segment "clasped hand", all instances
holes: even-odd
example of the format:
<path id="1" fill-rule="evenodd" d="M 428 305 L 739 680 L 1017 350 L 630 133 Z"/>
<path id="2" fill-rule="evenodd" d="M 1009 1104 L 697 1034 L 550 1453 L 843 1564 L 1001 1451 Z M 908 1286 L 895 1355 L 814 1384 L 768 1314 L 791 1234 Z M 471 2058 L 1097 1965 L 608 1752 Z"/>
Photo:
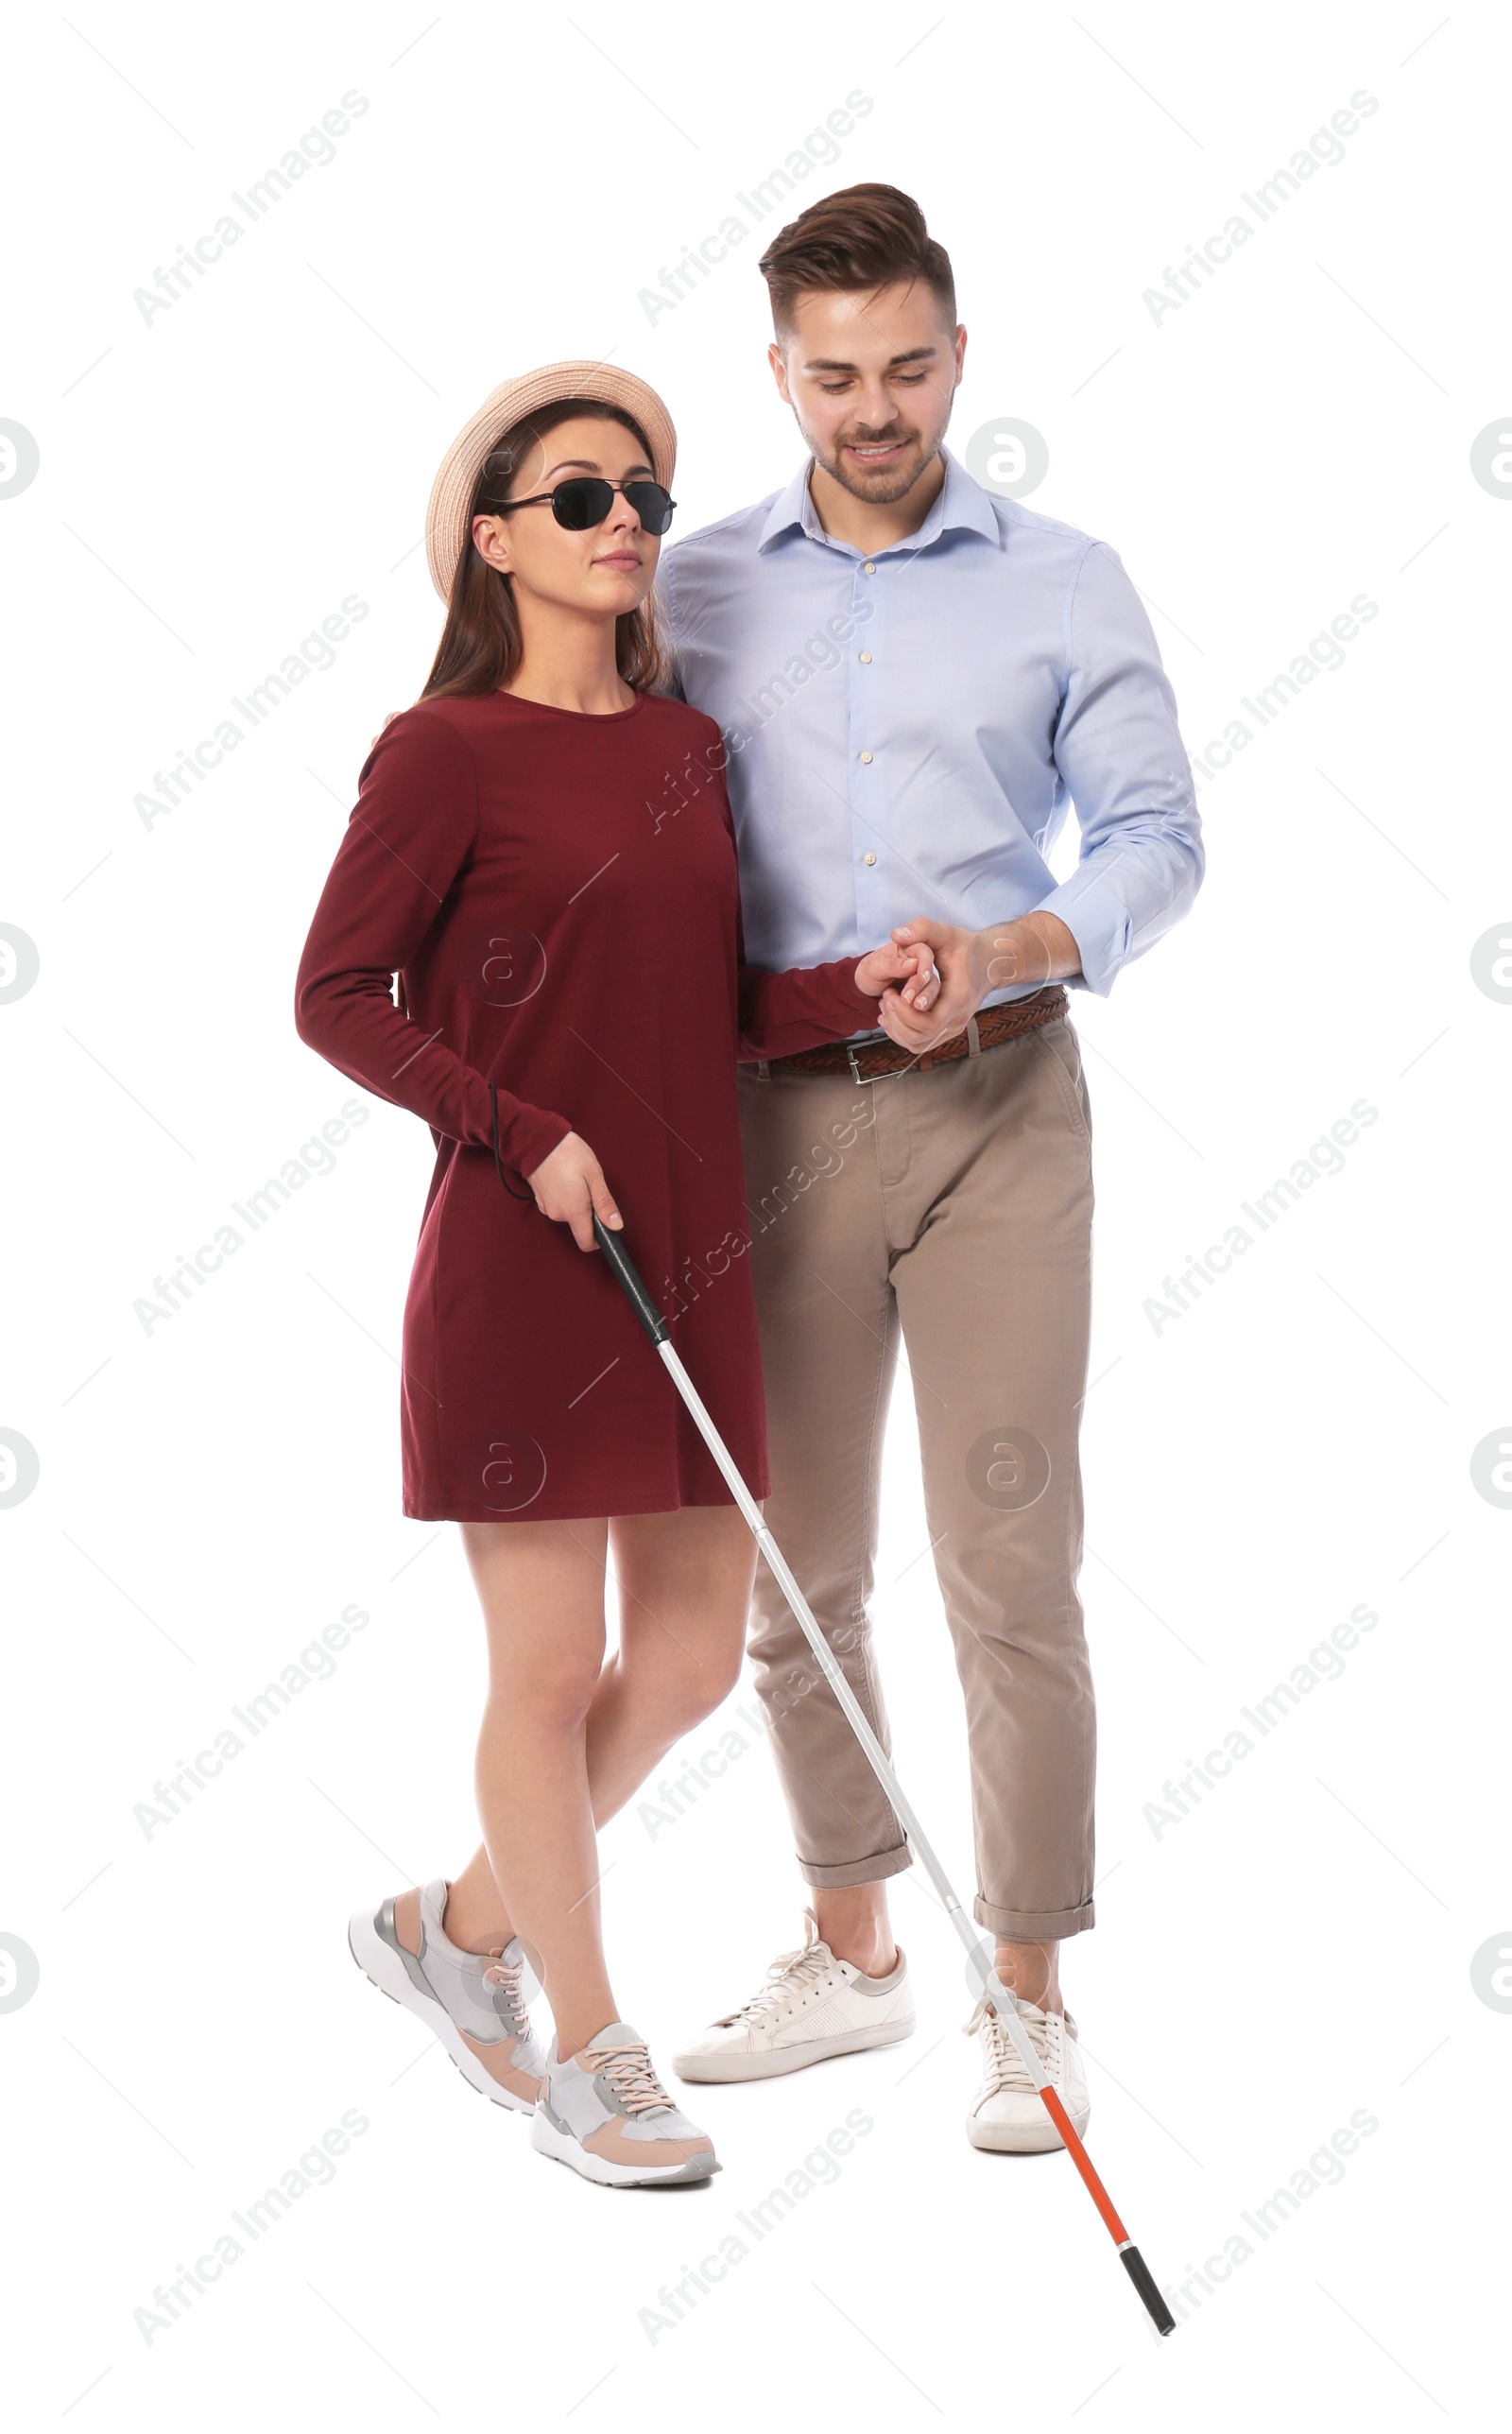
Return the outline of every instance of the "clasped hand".
<path id="1" fill-rule="evenodd" d="M 913 1054 L 921 1053 L 961 1033 L 987 995 L 998 988 L 1036 989 L 1079 972 L 1080 953 L 1072 932 L 1055 914 L 1038 910 L 977 932 L 923 916 L 893 929 L 891 941 L 903 951 L 927 949 L 938 970 L 937 985 L 931 989 L 910 975 L 883 989 L 879 1002 L 880 1023 L 890 1038 Z"/>

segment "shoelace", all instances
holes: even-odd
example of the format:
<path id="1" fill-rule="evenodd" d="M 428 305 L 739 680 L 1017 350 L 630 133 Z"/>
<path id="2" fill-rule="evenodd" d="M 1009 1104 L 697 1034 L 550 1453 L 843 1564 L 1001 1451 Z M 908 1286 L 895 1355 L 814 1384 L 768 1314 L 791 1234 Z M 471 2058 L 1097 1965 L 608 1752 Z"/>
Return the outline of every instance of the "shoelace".
<path id="1" fill-rule="evenodd" d="M 988 2082 L 985 2093 L 1039 2093 L 1020 2057 L 996 2009 L 984 1997 L 977 2004 L 962 2033 L 972 2036 L 985 2026 L 988 2031 Z M 1020 2004 L 1020 2018 L 1050 2078 L 1056 2077 L 1057 2043 L 1062 2025 L 1058 2015 L 1043 2013 L 1035 2005 Z"/>
<path id="2" fill-rule="evenodd" d="M 768 1968 L 768 1984 L 734 2012 L 714 2024 L 721 2027 L 751 2024 L 782 2007 L 796 1993 L 814 1987 L 835 1965 L 829 1945 L 818 1939 L 815 1913 L 805 1909 L 805 1941 L 802 1947 L 778 1957 Z"/>
<path id="3" fill-rule="evenodd" d="M 661 2085 L 644 2043 L 629 2043 L 584 2049 L 576 2058 L 581 2068 L 595 2076 L 604 2075 L 629 2114 L 639 2114 L 659 2108 L 672 2110 L 671 2099 Z"/>
<path id="4" fill-rule="evenodd" d="M 484 1970 L 484 1983 L 503 1990 L 512 2032 L 521 2043 L 527 2042 L 532 2034 L 530 2019 L 523 1995 L 524 1958 L 511 1963 L 505 1961 L 501 1956 L 492 1960 Z"/>

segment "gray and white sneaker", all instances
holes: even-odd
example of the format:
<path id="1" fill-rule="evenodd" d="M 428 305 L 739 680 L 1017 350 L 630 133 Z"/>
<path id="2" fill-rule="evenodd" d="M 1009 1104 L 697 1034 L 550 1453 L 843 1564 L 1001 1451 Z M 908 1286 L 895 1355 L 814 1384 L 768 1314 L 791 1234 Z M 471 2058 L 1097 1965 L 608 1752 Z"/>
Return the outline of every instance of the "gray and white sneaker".
<path id="1" fill-rule="evenodd" d="M 570 2061 L 558 2061 L 555 2036 L 546 2058 L 546 2076 L 530 2135 L 534 2148 L 600 2184 L 629 2187 L 702 2181 L 720 2168 L 710 2137 L 675 2106 L 657 2079 L 645 2041 L 627 2024 L 615 2021 L 589 2040 Z"/>
<path id="2" fill-rule="evenodd" d="M 430 2026 L 469 2084 L 497 2103 L 521 2113 L 533 2113 L 545 2072 L 545 2051 L 532 2028 L 523 1992 L 524 1955 L 517 1938 L 493 1952 L 472 1954 L 453 1943 L 442 1925 L 449 1883 L 438 1879 L 355 1913 L 349 1925 L 349 1944 L 355 1961 L 373 1984 Z"/>

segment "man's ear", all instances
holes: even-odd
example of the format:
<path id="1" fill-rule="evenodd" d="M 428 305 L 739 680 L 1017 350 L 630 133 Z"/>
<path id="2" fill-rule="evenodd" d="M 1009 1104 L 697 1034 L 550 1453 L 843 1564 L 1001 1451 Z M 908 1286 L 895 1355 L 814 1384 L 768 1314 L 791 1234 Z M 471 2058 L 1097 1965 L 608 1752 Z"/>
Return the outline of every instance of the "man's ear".
<path id="1" fill-rule="evenodd" d="M 779 393 L 782 400 L 791 406 L 793 401 L 788 388 L 783 352 L 781 341 L 775 337 L 768 346 L 768 360 Z"/>

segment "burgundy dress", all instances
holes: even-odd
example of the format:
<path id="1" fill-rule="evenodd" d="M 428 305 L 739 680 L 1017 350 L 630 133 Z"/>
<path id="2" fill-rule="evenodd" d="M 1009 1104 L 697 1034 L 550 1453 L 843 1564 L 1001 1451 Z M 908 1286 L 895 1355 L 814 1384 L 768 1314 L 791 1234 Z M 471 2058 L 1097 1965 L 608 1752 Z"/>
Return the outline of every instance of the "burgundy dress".
<path id="1" fill-rule="evenodd" d="M 765 1430 L 735 1084 L 736 1060 L 775 1056 L 877 1027 L 877 1002 L 854 988 L 855 958 L 782 975 L 744 968 L 734 835 L 716 723 L 679 700 L 644 694 L 616 715 L 576 714 L 496 693 L 421 703 L 390 721 L 372 750 L 301 958 L 295 1004 L 298 1033 L 345 1075 L 427 1121 L 438 1149 L 404 1311 L 401 1398 L 404 1512 L 421 1520 L 490 1521 L 626 1514 L 730 1502 L 723 1480 L 602 1256 L 578 1251 L 569 1229 L 502 1188 L 492 1148 L 490 1079 L 495 1081 L 501 1153 L 513 1190 L 571 1129 L 596 1153 L 624 1220 L 624 1239 L 751 1493 L 767 1493 Z"/>

